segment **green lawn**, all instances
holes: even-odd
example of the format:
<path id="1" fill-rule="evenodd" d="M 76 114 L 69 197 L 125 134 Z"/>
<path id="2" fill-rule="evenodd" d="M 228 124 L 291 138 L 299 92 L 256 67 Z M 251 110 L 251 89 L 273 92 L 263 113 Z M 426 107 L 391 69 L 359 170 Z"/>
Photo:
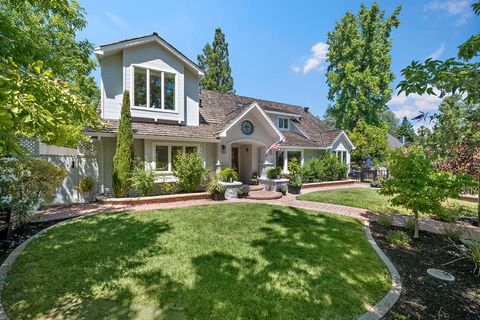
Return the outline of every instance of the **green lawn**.
<path id="1" fill-rule="evenodd" d="M 389 197 L 378 194 L 378 189 L 368 188 L 347 188 L 345 189 L 341 189 L 313 192 L 298 196 L 297 199 L 302 200 L 327 203 L 342 205 L 373 210 L 371 211 L 382 213 L 395 213 L 393 212 L 408 213 L 405 209 L 391 206 L 388 201 Z M 476 216 L 476 203 L 455 199 L 448 199 L 444 205 L 447 208 L 453 209 L 459 206 L 464 206 L 465 210 L 464 215 Z"/>
<path id="2" fill-rule="evenodd" d="M 320 319 L 355 319 L 384 296 L 391 286 L 388 272 L 367 241 L 360 221 L 311 211 L 258 204 L 220 204 L 206 206 L 137 213 L 103 214 L 70 221 L 56 227 L 27 246 L 14 265 L 2 294 L 2 299 L 8 315 L 13 319 L 51 318 L 64 319 Z"/>

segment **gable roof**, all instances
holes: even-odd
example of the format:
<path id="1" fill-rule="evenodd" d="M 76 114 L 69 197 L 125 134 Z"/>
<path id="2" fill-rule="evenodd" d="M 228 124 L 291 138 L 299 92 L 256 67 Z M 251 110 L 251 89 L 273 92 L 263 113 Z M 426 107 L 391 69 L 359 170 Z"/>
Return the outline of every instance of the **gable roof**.
<path id="1" fill-rule="evenodd" d="M 396 148 L 403 147 L 403 145 L 400 140 L 389 133 L 387 133 L 387 136 L 388 144 L 390 147 L 395 149 Z"/>
<path id="2" fill-rule="evenodd" d="M 137 46 L 153 42 L 157 43 L 169 51 L 183 62 L 191 69 L 195 71 L 200 75 L 203 76 L 204 74 L 203 70 L 194 62 L 187 57 L 155 32 L 151 33 L 153 34 L 130 38 L 111 43 L 102 45 L 101 45 L 93 50 L 99 61 L 102 57 L 111 53 L 114 53 L 129 47 Z"/>
<path id="3" fill-rule="evenodd" d="M 200 90 L 200 126 L 184 126 L 176 124 L 170 124 L 150 122 L 132 121 L 134 134 L 141 136 L 159 136 L 181 138 L 210 139 L 217 139 L 222 131 L 238 118 L 250 107 L 255 103 L 264 111 L 277 111 L 297 115 L 290 120 L 305 135 L 292 131 L 281 131 L 284 138 L 282 145 L 289 146 L 328 149 L 342 134 L 343 130 L 332 130 L 322 123 L 320 119 L 311 113 L 307 109 L 300 106 L 229 94 L 204 89 Z M 109 120 L 109 124 L 101 131 L 107 133 L 118 133 L 118 120 Z M 96 131 L 88 128 L 85 130 L 92 133 Z"/>

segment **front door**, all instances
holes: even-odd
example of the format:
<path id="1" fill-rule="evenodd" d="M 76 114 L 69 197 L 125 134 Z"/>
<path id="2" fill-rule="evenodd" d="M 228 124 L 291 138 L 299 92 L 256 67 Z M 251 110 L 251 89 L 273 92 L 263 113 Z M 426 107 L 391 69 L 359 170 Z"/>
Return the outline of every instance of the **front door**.
<path id="1" fill-rule="evenodd" d="M 239 148 L 237 147 L 232 147 L 232 168 L 237 171 L 238 174 L 239 172 Z"/>

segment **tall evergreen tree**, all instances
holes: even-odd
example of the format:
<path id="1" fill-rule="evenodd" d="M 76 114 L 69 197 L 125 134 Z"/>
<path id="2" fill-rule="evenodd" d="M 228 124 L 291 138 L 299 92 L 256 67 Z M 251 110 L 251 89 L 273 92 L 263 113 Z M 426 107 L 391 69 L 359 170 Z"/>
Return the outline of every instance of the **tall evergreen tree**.
<path id="1" fill-rule="evenodd" d="M 391 58 L 390 53 L 392 42 L 390 38 L 391 29 L 399 26 L 398 16 L 402 7 L 397 7 L 390 17 L 385 18 L 385 12 L 380 10 L 379 4 L 375 2 L 370 9 L 362 4 L 357 17 L 349 12 L 337 23 L 333 32 L 328 33 L 328 43 L 329 47 L 327 57 L 329 64 L 326 75 L 329 88 L 328 97 L 334 104 L 326 111 L 336 119 L 336 127 L 349 130 L 354 129 L 358 121 L 362 118 L 368 125 L 378 125 L 380 121 L 380 115 L 386 108 L 386 104 L 390 100 L 392 91 L 390 84 L 394 79 L 394 75 L 391 70 Z"/>
<path id="2" fill-rule="evenodd" d="M 235 93 L 234 87 L 234 83 L 229 62 L 229 55 L 228 44 L 225 39 L 225 35 L 219 27 L 215 31 L 214 39 L 212 44 L 208 43 L 204 46 L 203 53 L 197 57 L 199 66 L 204 70 L 205 76 L 200 79 L 200 86 L 203 88 L 228 93 Z"/>
<path id="3" fill-rule="evenodd" d="M 398 128 L 398 124 L 399 120 L 392 111 L 387 109 L 379 115 L 381 121 L 385 123 L 388 127 L 388 131 L 391 135 L 395 136 L 397 132 Z"/>
<path id="4" fill-rule="evenodd" d="M 402 121 L 397 131 L 397 136 L 400 140 L 403 136 L 404 142 L 404 144 L 408 145 L 414 142 L 416 135 L 412 124 L 408 121 L 407 117 L 403 117 Z"/>
<path id="5" fill-rule="evenodd" d="M 122 105 L 120 122 L 117 137 L 116 151 L 113 159 L 112 182 L 112 186 L 115 197 L 124 197 L 128 195 L 131 184 L 129 179 L 134 166 L 134 140 L 131 120 L 129 91 L 124 91 Z"/>

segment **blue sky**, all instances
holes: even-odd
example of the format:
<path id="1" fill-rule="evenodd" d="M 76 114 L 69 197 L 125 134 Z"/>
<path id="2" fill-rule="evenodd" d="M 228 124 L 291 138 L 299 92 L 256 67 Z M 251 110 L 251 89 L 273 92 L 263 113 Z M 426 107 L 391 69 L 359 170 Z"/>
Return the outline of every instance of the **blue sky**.
<path id="1" fill-rule="evenodd" d="M 88 26 L 78 34 L 80 39 L 87 38 L 96 45 L 112 42 L 126 38 L 157 32 L 164 38 L 194 61 L 206 42 L 212 42 L 215 27 L 222 27 L 229 44 L 231 66 L 237 94 L 311 107 L 312 112 L 322 116 L 330 103 L 327 98 L 328 87 L 325 82 L 325 68 L 328 63 L 325 59 L 327 33 L 335 28 L 335 24 L 347 11 L 358 12 L 360 1 L 214 1 L 144 1 L 80 0 L 80 5 L 86 9 Z M 480 29 L 480 18 L 474 15 L 468 0 L 413 1 L 379 1 L 380 5 L 389 15 L 397 5 L 402 5 L 399 28 L 393 31 L 392 69 L 396 76 L 393 88 L 401 78 L 400 71 L 413 60 L 422 60 L 428 57 L 443 59 L 456 55 L 458 45 Z M 434 111 L 440 101 L 434 97 L 422 96 L 395 96 L 388 105 L 399 117 L 406 116 L 410 118 L 417 114 L 419 110 Z M 99 71 L 94 73 L 98 81 Z M 373 1 L 364 1 L 369 6 Z"/>

